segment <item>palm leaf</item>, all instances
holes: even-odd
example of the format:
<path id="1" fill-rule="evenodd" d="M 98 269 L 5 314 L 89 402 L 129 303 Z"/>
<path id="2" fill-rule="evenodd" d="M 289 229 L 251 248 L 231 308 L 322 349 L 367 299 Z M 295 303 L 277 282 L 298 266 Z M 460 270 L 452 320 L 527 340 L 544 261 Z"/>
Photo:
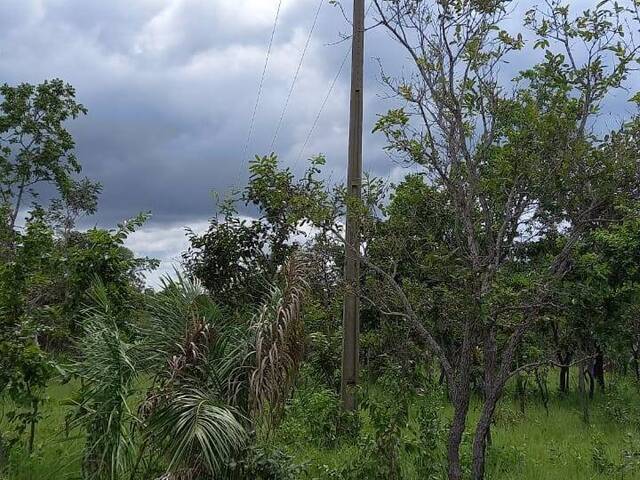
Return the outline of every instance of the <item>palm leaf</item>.
<path id="1" fill-rule="evenodd" d="M 283 266 L 281 274 L 281 285 L 273 285 L 270 297 L 260 309 L 254 320 L 252 328 L 255 333 L 255 366 L 250 376 L 250 391 L 253 413 L 264 413 L 269 411 L 267 418 L 272 425 L 278 421 L 291 390 L 299 366 L 303 359 L 304 347 L 304 331 L 302 317 L 302 302 L 308 286 L 305 279 L 306 271 L 306 264 L 300 254 L 294 253 Z"/>
<path id="2" fill-rule="evenodd" d="M 206 472 L 214 476 L 219 474 L 231 460 L 235 454 L 245 446 L 248 436 L 241 422 L 241 416 L 233 408 L 222 404 L 208 393 L 194 387 L 190 387 L 173 394 L 171 398 L 155 411 L 149 420 L 148 431 L 155 443 L 161 445 L 165 454 L 169 460 L 167 470 L 175 479 Z"/>

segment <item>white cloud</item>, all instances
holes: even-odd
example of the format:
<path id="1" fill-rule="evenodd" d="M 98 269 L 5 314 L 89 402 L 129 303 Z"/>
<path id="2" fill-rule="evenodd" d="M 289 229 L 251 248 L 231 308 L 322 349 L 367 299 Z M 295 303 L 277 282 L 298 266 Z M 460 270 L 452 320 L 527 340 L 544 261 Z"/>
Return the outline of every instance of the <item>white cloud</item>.
<path id="1" fill-rule="evenodd" d="M 163 276 L 173 274 L 176 269 L 180 271 L 181 259 L 180 254 L 188 249 L 189 244 L 187 236 L 187 226 L 181 222 L 159 226 L 146 226 L 135 232 L 127 238 L 126 247 L 132 250 L 139 256 L 154 258 L 160 261 L 160 267 L 147 276 L 147 284 L 152 287 L 160 286 L 160 280 Z M 207 228 L 209 223 L 206 219 L 189 222 L 188 227 L 195 233 L 203 233 Z"/>

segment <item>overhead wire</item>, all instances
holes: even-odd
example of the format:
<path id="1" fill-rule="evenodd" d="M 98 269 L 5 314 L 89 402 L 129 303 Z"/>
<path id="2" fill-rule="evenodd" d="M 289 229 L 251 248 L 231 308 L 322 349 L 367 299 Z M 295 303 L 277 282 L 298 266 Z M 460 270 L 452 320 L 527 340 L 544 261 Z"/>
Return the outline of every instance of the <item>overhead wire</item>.
<path id="1" fill-rule="evenodd" d="M 316 27 L 321 9 L 325 0 L 320 0 L 314 16 L 312 24 L 310 29 L 293 77 L 293 79 L 287 94 L 283 108 L 271 143 L 270 150 L 273 150 L 283 122 L 292 95 L 301 70 L 302 65 L 311 41 L 312 36 Z"/>
<path id="2" fill-rule="evenodd" d="M 242 162 L 246 162 L 248 158 L 246 158 L 254 128 L 255 122 L 264 84 L 269 61 L 274 39 L 282 4 L 282 0 L 279 0 L 268 45 L 264 65 L 259 83 L 256 99 L 251 118 L 248 132 L 242 155 Z"/>
<path id="3" fill-rule="evenodd" d="M 308 144 L 319 122 L 321 116 L 333 91 L 342 71 L 351 52 L 351 48 L 349 48 L 345 54 L 337 72 L 334 77 L 315 117 L 312 125 L 308 133 L 296 159 L 296 164 L 301 159 Z"/>

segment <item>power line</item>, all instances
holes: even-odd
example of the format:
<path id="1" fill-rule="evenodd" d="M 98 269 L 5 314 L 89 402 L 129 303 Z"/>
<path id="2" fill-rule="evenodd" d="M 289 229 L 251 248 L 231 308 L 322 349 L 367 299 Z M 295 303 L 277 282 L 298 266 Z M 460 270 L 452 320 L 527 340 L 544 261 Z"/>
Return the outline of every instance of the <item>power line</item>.
<path id="1" fill-rule="evenodd" d="M 301 148 L 299 154 L 296 159 L 296 163 L 301 159 L 317 125 L 325 107 L 337 82 L 349 56 L 351 52 L 351 48 L 349 48 L 346 53 L 332 82 L 322 102 L 319 110 Z"/>
<path id="2" fill-rule="evenodd" d="M 242 156 L 242 162 L 246 161 L 246 155 L 247 155 L 250 142 L 253 131 L 258 108 L 262 92 L 267 69 L 278 21 L 282 3 L 282 0 L 279 0 L 269 42 L 264 65 L 259 85 L 255 103 L 250 123 L 249 129 Z"/>
<path id="3" fill-rule="evenodd" d="M 320 0 L 308 35 L 298 64 L 290 87 L 282 111 L 270 146 L 270 150 L 273 150 L 287 110 L 295 85 L 299 76 L 300 70 L 310 43 L 314 31 L 316 26 L 321 8 L 325 0 Z"/>
<path id="4" fill-rule="evenodd" d="M 325 107 L 332 92 L 351 52 L 351 46 L 347 51 L 329 88 L 324 98 L 310 130 L 306 137 L 302 147 L 299 152 L 298 156 L 296 157 L 295 164 L 296 164 L 300 161 L 317 125 Z M 373 0 L 371 0 L 365 12 L 365 18 L 367 17 L 374 3 Z"/>

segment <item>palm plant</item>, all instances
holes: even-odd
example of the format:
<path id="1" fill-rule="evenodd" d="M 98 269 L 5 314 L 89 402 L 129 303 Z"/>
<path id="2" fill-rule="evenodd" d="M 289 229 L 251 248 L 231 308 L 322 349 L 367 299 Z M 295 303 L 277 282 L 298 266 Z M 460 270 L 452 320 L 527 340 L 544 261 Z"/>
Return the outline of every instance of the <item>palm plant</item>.
<path id="1" fill-rule="evenodd" d="M 237 475 L 230 466 L 245 451 L 256 421 L 265 416 L 272 423 L 282 412 L 303 354 L 302 301 L 306 289 L 304 260 L 295 254 L 283 267 L 277 283 L 271 287 L 271 295 L 251 322 L 241 322 L 218 307 L 198 281 L 176 274 L 176 280 L 166 278 L 161 292 L 149 297 L 144 324 L 136 329 L 131 342 L 119 329 L 113 317 L 104 287 L 97 285 L 92 296 L 93 306 L 85 310 L 86 334 L 80 345 L 80 356 L 72 371 L 81 379 L 82 385 L 73 424 L 86 430 L 85 470 L 90 478 L 141 478 L 143 459 L 162 464 L 166 480 L 189 480 L 199 478 L 223 478 Z"/>
<path id="2" fill-rule="evenodd" d="M 217 478 L 225 471 L 231 459 L 245 446 L 248 436 L 238 411 L 218 399 L 211 393 L 196 387 L 181 386 L 173 391 L 154 411 L 149 420 L 147 432 L 154 445 L 164 453 L 168 463 L 166 469 L 171 479 L 189 479 L 207 475 Z"/>
<path id="3" fill-rule="evenodd" d="M 71 367 L 71 371 L 81 380 L 81 388 L 77 397 L 72 402 L 76 408 L 75 414 L 70 421 L 71 426 L 82 427 L 87 431 L 87 437 L 83 465 L 84 474 L 90 478 L 119 478 L 129 467 L 134 449 L 133 430 L 138 420 L 131 406 L 131 400 L 138 374 L 133 360 L 135 345 L 127 341 L 121 334 L 112 315 L 112 309 L 104 285 L 98 281 L 89 293 L 94 305 L 85 310 L 84 334 L 79 346 L 79 359 Z"/>
<path id="4" fill-rule="evenodd" d="M 141 349 L 146 370 L 155 379 L 140 410 L 147 420 L 145 438 L 164 454 L 171 479 L 191 479 L 203 474 L 219 475 L 234 455 L 244 447 L 248 437 L 245 418 L 231 402 L 230 385 L 233 372 L 239 368 L 244 357 L 240 355 L 237 347 L 243 331 L 229 322 L 198 281 L 186 279 L 178 275 L 177 281 L 167 279 L 162 292 L 149 303 L 150 325 L 143 332 L 144 343 Z"/>
<path id="5" fill-rule="evenodd" d="M 302 302 L 308 286 L 305 279 L 306 271 L 306 264 L 302 256 L 298 253 L 291 255 L 281 270 L 281 282 L 272 286 L 269 298 L 261 307 L 253 322 L 252 329 L 255 334 L 255 357 L 254 368 L 250 376 L 250 385 L 251 405 L 254 413 L 267 413 L 266 418 L 271 424 L 276 423 L 281 417 L 283 409 L 291 391 L 298 368 L 302 361 L 304 352 L 304 333 L 302 313 Z"/>

